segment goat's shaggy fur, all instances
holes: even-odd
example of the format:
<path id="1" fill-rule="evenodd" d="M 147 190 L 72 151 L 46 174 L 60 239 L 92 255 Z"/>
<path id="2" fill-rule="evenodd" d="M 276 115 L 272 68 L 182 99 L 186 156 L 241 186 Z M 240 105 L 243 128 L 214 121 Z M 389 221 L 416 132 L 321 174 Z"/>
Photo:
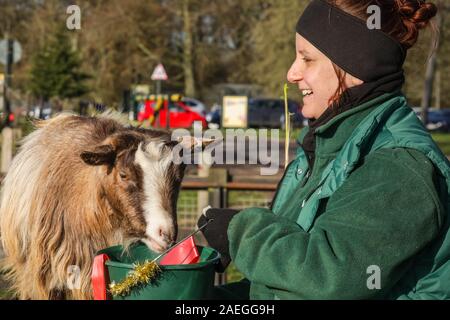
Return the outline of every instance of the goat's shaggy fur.
<path id="1" fill-rule="evenodd" d="M 60 115 L 52 119 L 41 122 L 36 130 L 26 137 L 3 182 L 2 199 L 0 210 L 0 235 L 6 256 L 1 266 L 20 299 L 92 299 L 90 278 L 93 258 L 98 250 L 124 242 L 125 237 L 119 227 L 120 221 L 105 196 L 105 191 L 100 188 L 101 178 L 105 169 L 99 166 L 87 166 L 79 156 L 85 151 L 99 144 L 112 134 L 125 129 L 123 125 L 111 118 L 85 118 L 69 115 Z M 79 266 L 81 273 L 81 288 L 77 290 L 68 290 L 67 283 L 70 266 Z"/>

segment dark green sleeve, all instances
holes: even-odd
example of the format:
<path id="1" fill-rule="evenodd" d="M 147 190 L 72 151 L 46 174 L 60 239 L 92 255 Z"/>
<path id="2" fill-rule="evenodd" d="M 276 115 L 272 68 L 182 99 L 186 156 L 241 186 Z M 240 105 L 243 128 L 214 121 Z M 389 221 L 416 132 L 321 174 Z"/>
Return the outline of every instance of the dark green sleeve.
<path id="1" fill-rule="evenodd" d="M 261 208 L 249 208 L 234 217 L 228 230 L 231 255 L 237 267 L 249 280 L 267 286 L 281 299 L 366 299 L 384 297 L 410 266 L 411 259 L 436 237 L 442 224 L 443 208 L 433 182 L 434 166 L 421 153 L 406 149 L 390 149 L 378 151 L 367 157 L 366 162 L 353 172 L 343 185 L 329 198 L 325 211 L 319 216 L 310 232 L 305 232 L 294 222 L 273 214 L 270 210 Z M 378 266 L 381 272 L 381 290 L 369 290 L 367 286 L 368 268 L 373 265 Z"/>

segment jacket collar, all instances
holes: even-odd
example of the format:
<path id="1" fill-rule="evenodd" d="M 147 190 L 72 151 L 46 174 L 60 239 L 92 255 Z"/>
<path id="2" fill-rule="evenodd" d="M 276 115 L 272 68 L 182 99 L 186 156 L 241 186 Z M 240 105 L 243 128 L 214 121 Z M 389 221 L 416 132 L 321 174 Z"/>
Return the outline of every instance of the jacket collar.
<path id="1" fill-rule="evenodd" d="M 401 92 L 396 92 L 382 95 L 358 106 L 339 114 L 325 124 L 315 129 L 316 139 L 316 155 L 320 156 L 333 155 L 339 152 L 354 130 L 369 113 L 375 108 L 393 97 L 401 95 Z M 301 144 L 306 134 L 310 128 L 306 127 L 301 133 L 297 141 Z"/>

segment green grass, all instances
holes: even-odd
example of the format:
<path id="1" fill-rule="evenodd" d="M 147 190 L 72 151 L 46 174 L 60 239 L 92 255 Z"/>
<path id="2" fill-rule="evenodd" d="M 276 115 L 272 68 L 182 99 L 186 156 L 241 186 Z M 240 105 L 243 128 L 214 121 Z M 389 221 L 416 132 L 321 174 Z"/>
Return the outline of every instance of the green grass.
<path id="1" fill-rule="evenodd" d="M 436 142 L 443 152 L 445 154 L 449 156 L 450 156 L 450 133 L 435 133 L 437 134 L 432 134 L 432 136 L 435 142 Z"/>
<path id="2" fill-rule="evenodd" d="M 10 291 L 6 289 L 0 289 L 0 300 L 9 300 L 13 299 L 13 293 Z"/>
<path id="3" fill-rule="evenodd" d="M 7 285 L 6 281 L 3 280 L 3 276 L 4 276 L 2 272 L 0 272 L 0 300 L 8 300 L 13 298 L 13 296 L 14 296 L 12 291 L 8 289 L 8 285 Z"/>

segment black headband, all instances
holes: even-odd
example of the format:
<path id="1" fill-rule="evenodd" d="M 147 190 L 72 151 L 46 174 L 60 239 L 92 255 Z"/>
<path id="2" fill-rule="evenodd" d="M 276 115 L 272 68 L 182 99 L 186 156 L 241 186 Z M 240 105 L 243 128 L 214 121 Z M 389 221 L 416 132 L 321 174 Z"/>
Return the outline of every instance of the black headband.
<path id="1" fill-rule="evenodd" d="M 380 30 L 374 29 L 369 29 L 365 21 L 359 19 L 330 4 L 324 0 L 313 0 L 305 10 L 298 22 L 296 28 L 297 32 L 323 53 L 333 62 L 348 73 L 366 82 L 374 81 L 384 76 L 400 71 L 406 57 L 406 53 L 401 44 Z"/>

